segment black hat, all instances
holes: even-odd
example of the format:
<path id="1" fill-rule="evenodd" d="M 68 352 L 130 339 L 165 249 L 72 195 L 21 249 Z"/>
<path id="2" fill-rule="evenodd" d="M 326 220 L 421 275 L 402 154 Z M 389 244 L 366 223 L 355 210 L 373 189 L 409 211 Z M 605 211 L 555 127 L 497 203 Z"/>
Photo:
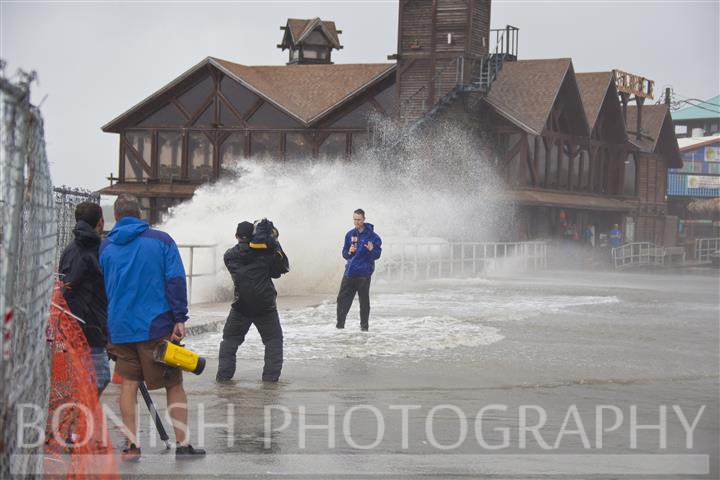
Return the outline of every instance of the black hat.
<path id="1" fill-rule="evenodd" d="M 243 221 L 237 225 L 236 236 L 242 238 L 250 238 L 252 235 L 254 230 L 254 226 L 251 222 Z"/>

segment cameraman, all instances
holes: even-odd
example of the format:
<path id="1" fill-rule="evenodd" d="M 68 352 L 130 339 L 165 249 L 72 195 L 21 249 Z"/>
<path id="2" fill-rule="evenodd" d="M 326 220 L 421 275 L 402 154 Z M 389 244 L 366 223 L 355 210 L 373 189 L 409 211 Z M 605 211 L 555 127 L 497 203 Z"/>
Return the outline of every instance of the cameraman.
<path id="1" fill-rule="evenodd" d="M 278 382 L 283 362 L 283 335 L 276 304 L 277 293 L 272 280 L 289 271 L 289 262 L 277 239 L 277 232 L 269 221 L 263 220 L 255 226 L 249 222 L 242 222 L 237 226 L 236 233 L 237 245 L 227 251 L 224 256 L 224 262 L 230 273 L 234 284 L 234 299 L 224 329 L 219 351 L 219 363 L 216 381 L 221 382 L 230 381 L 235 373 L 237 349 L 244 341 L 251 324 L 255 325 L 265 346 L 265 363 L 261 380 L 268 382 Z"/>

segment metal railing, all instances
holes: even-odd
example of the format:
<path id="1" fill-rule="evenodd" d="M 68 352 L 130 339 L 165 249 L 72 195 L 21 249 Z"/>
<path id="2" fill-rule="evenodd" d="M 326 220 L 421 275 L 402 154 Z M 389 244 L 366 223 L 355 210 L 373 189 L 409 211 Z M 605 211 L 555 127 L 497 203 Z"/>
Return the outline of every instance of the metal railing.
<path id="1" fill-rule="evenodd" d="M 664 264 L 665 260 L 665 249 L 649 242 L 633 242 L 612 249 L 611 252 L 615 269 L 620 269 L 633 266 L 649 265 L 655 265 L 660 266 Z"/>
<path id="2" fill-rule="evenodd" d="M 699 261 L 710 261 L 710 256 L 715 252 L 720 250 L 720 237 L 718 238 L 699 238 L 695 239 L 695 259 Z"/>
<path id="3" fill-rule="evenodd" d="M 205 245 L 199 244 L 177 244 L 182 259 L 184 251 L 188 253 L 188 261 L 184 262 L 186 267 L 186 274 L 188 294 L 188 304 L 192 304 L 193 279 L 204 277 L 212 277 L 212 288 L 216 288 L 216 283 L 218 271 L 217 252 L 218 245 L 214 244 Z M 211 272 L 195 273 L 196 250 L 207 250 L 211 250 L 210 254 Z"/>
<path id="4" fill-rule="evenodd" d="M 406 242 L 404 243 L 384 243 L 383 248 L 383 261 L 378 264 L 377 276 L 390 280 L 427 280 L 431 279 L 476 276 L 497 269 L 508 268 L 525 271 L 547 268 L 548 246 L 545 242 Z"/>

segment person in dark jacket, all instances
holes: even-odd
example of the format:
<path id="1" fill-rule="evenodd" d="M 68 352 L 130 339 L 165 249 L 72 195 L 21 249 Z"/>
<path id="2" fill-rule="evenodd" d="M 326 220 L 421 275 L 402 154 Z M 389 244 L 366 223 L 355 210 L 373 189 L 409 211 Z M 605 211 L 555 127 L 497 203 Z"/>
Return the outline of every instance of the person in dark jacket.
<path id="1" fill-rule="evenodd" d="M 100 395 L 111 380 L 107 350 L 107 300 L 103 283 L 103 278 L 99 263 L 98 253 L 104 226 L 104 219 L 100 205 L 90 202 L 83 202 L 77 205 L 75 212 L 76 225 L 73 232 L 76 239 L 63 251 L 58 268 L 63 285 L 62 292 L 71 312 L 78 320 L 89 345 L 95 370 L 98 393 Z"/>
<path id="2" fill-rule="evenodd" d="M 277 293 L 272 280 L 289 271 L 289 262 L 278 241 L 272 248 L 252 248 L 251 243 L 255 226 L 249 222 L 242 222 L 237 226 L 236 233 L 237 245 L 227 251 L 224 256 L 224 262 L 230 273 L 234 284 L 234 299 L 223 332 L 223 337 L 219 350 L 219 364 L 216 378 L 217 382 L 226 382 L 231 380 L 236 371 L 236 354 L 239 346 L 243 343 L 251 325 L 255 325 L 265 346 L 264 367 L 261 380 L 268 382 L 276 382 L 280 377 L 283 361 L 283 335 L 276 304 Z"/>
<path id="3" fill-rule="evenodd" d="M 382 243 L 381 238 L 374 231 L 374 225 L 365 222 L 365 212 L 361 209 L 356 209 L 353 214 L 353 220 L 355 228 L 346 233 L 342 253 L 343 258 L 347 260 L 344 274 L 337 299 L 337 320 L 336 327 L 340 329 L 344 328 L 346 317 L 357 292 L 360 305 L 361 331 L 368 331 L 370 307 L 369 295 L 370 283 L 375 261 L 379 259 L 382 251 L 381 247 Z"/>

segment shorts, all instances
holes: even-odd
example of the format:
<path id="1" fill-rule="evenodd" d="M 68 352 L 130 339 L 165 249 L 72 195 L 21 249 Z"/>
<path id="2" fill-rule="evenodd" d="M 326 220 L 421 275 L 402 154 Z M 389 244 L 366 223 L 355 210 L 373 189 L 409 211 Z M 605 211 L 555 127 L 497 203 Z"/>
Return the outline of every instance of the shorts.
<path id="1" fill-rule="evenodd" d="M 171 367 L 156 361 L 153 356 L 154 348 L 164 340 L 170 340 L 170 335 L 142 342 L 123 344 L 116 344 L 108 345 L 108 352 L 116 357 L 116 371 L 121 377 L 135 381 L 144 381 L 149 390 L 171 387 L 182 383 L 182 370 L 177 367 Z"/>
<path id="2" fill-rule="evenodd" d="M 106 349 L 103 347 L 91 347 L 91 355 L 95 370 L 96 376 L 96 383 L 98 391 L 103 391 L 110 382 L 111 378 L 109 363 Z"/>

